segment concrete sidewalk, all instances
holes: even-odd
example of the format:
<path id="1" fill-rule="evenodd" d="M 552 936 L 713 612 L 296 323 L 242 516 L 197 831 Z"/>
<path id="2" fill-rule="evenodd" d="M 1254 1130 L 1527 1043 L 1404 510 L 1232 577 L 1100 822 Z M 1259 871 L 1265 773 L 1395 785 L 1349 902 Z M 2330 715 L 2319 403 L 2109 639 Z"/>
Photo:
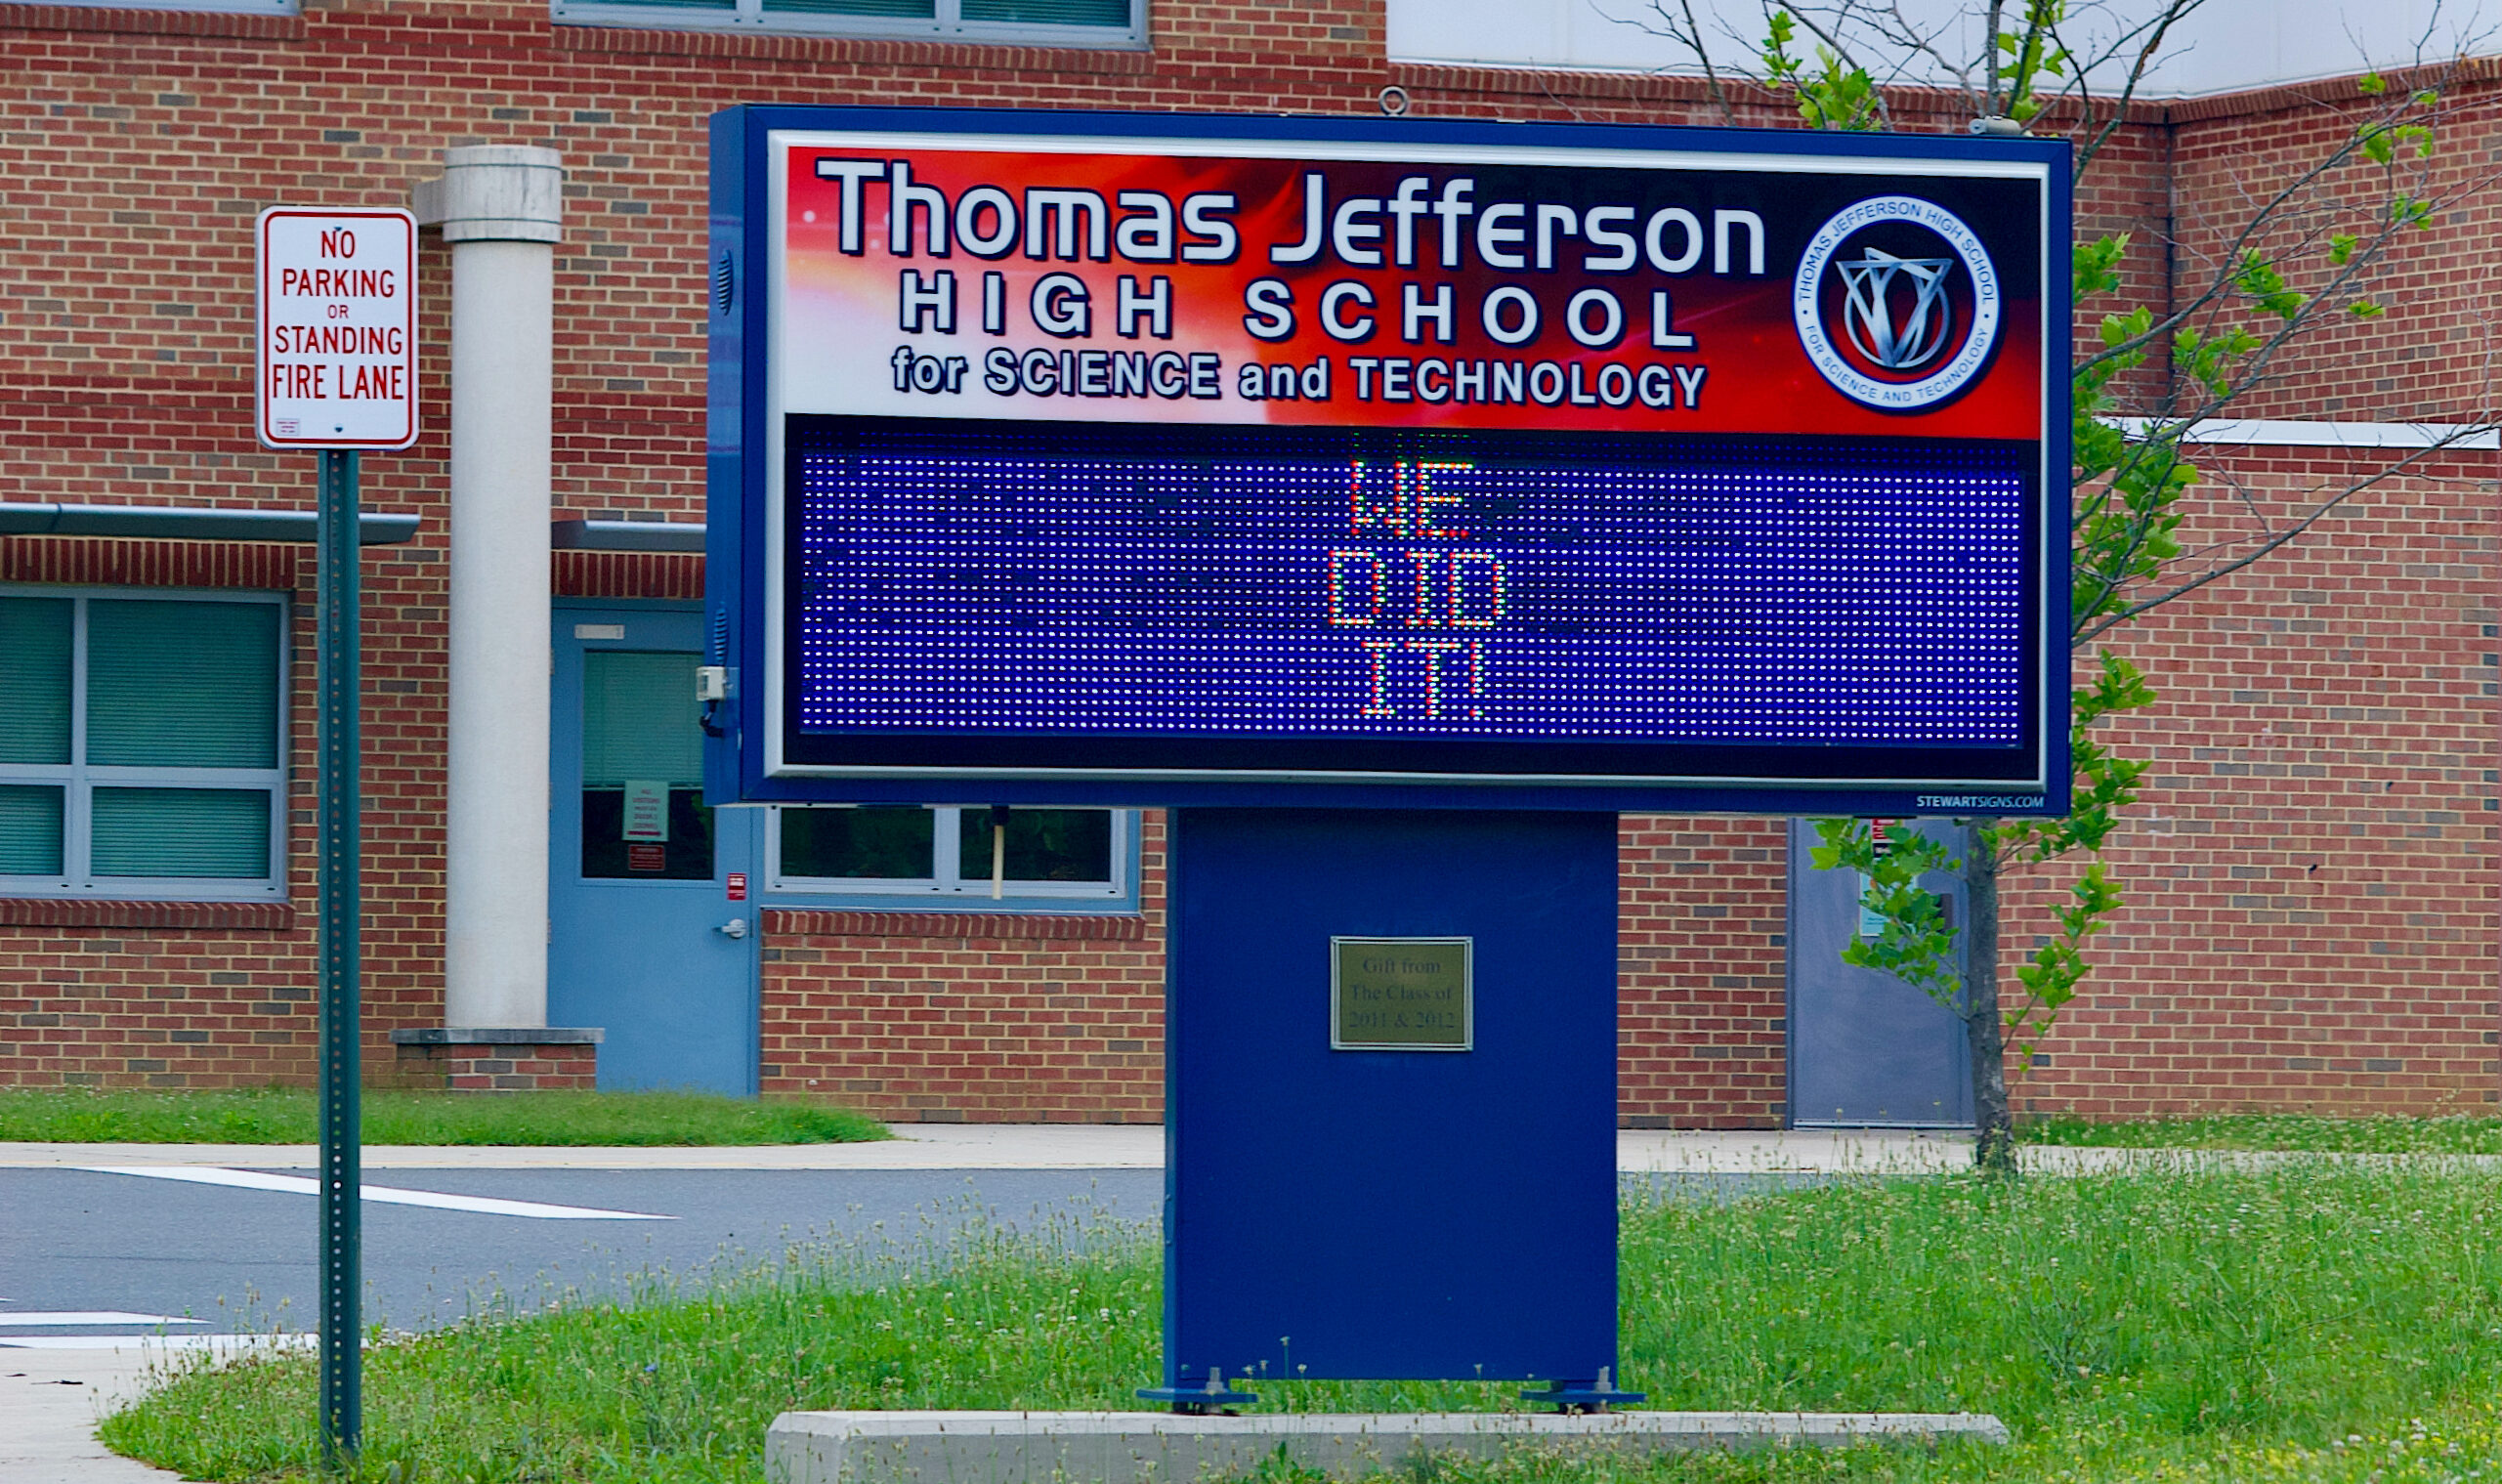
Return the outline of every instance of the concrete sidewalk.
<path id="1" fill-rule="evenodd" d="M 366 1170 L 423 1168 L 782 1169 L 796 1170 L 1162 1168 L 1165 1157 L 1165 1131 L 1158 1125 L 1029 1124 L 906 1124 L 889 1141 L 869 1143 L 714 1147 L 366 1146 L 361 1159 Z M 1900 1130 L 1809 1130 L 1720 1132 L 1624 1130 L 1618 1136 L 1618 1168 L 1630 1172 L 1739 1173 L 1943 1172 L 1970 1164 L 1970 1137 L 1961 1133 Z M 198 1166 L 273 1169 L 315 1168 L 318 1151 L 310 1145 L 0 1143 L 0 1167 Z"/>
<path id="2" fill-rule="evenodd" d="M 360 1158 L 366 1170 L 401 1168 L 789 1169 L 793 1170 L 1159 1168 L 1164 1162 L 1164 1131 L 1160 1125 L 992 1125 L 923 1124 L 900 1126 L 891 1141 L 839 1144 L 683 1147 L 364 1146 Z M 81 1167 L 146 1166 L 211 1166 L 273 1169 L 317 1167 L 319 1154 L 314 1145 L 0 1143 L 0 1167 Z"/>
<path id="3" fill-rule="evenodd" d="M 145 1389 L 148 1372 L 166 1352 L 134 1339 L 125 1348 L 73 1350 L 15 1349 L 0 1351 L 0 1484 L 141 1484 L 145 1481 L 171 1481 L 180 1476 L 113 1455 L 95 1437 L 95 1426 L 101 1418 Z"/>
<path id="4" fill-rule="evenodd" d="M 528 1168 L 743 1170 L 1153 1169 L 1164 1166 L 1164 1130 L 1158 1125 L 1035 1124 L 905 1124 L 887 1142 L 719 1147 L 366 1146 L 361 1153 L 365 1169 L 505 1169 Z M 1721 1131 L 1627 1129 L 1616 1138 L 1619 1171 L 1642 1174 L 1942 1174 L 1970 1166 L 1971 1135 L 1954 1130 L 1823 1129 Z M 318 1150 L 312 1145 L 0 1143 L 0 1167 L 206 1166 L 305 1170 L 318 1166 Z M 2022 1167 L 2043 1174 L 2082 1174 L 2128 1168 L 2252 1168 L 2313 1161 L 2376 1164 L 2428 1160 L 2482 1167 L 2502 1166 L 2502 1156 L 2354 1155 L 2035 1146 L 2018 1150 Z"/>

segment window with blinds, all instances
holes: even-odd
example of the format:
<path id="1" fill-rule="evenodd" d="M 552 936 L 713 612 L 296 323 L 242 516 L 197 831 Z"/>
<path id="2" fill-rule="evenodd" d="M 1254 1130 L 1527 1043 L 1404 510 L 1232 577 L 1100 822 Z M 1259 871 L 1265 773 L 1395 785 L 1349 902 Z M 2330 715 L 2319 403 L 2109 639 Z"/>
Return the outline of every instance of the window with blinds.
<path id="1" fill-rule="evenodd" d="M 559 23 L 697 28 L 743 28 L 1079 47 L 1144 47 L 1146 39 L 1144 0 L 551 0 L 551 18 Z"/>
<path id="2" fill-rule="evenodd" d="M 916 896 L 963 900 L 995 897 L 1004 903 L 1114 911 L 1134 892 L 1136 812 L 1098 808 L 1012 808 L 1000 813 L 977 806 L 780 806 L 769 815 L 770 891 L 867 897 Z"/>
<path id="3" fill-rule="evenodd" d="M 688 652 L 585 651 L 582 686 L 581 872 L 585 878 L 712 880 L 715 874 L 713 811 L 703 804 L 700 713 L 696 698 L 697 655 Z"/>
<path id="4" fill-rule="evenodd" d="M 282 896 L 284 604 L 274 596 L 200 597 L 0 591 L 0 686 L 13 700 L 0 708 L 0 894 L 233 900 Z"/>

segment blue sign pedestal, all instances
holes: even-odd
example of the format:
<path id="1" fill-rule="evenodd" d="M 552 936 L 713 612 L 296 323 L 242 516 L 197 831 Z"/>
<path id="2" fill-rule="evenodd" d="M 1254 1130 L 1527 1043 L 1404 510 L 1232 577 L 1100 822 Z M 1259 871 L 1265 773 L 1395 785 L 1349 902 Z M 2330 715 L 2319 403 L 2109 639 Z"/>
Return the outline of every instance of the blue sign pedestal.
<path id="1" fill-rule="evenodd" d="M 1606 1389 L 1616 1359 L 1617 821 L 1613 813 L 1258 810 L 1178 809 L 1170 817 L 1165 1385 L 1141 1394 L 1205 1411 L 1268 1378 L 1548 1379 L 1565 1406 L 1636 1399 Z M 1332 938 L 1469 940 L 1473 985 L 1466 1049 L 1333 1050 Z"/>

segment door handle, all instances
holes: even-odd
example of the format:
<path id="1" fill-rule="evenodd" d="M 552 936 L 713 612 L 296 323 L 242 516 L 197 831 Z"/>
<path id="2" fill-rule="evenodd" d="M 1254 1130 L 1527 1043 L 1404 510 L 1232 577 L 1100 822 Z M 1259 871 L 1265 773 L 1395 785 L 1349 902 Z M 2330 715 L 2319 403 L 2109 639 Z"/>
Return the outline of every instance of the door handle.
<path id="1" fill-rule="evenodd" d="M 735 917 L 715 927 L 714 931 L 735 940 L 742 939 L 748 935 L 749 928 L 747 920 L 743 917 Z"/>

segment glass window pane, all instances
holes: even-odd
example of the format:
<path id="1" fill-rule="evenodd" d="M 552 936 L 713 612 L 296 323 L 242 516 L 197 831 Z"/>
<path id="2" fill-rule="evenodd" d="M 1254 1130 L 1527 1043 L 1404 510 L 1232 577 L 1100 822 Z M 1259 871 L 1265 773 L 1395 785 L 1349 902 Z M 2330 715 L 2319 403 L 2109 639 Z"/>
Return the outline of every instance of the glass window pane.
<path id="1" fill-rule="evenodd" d="M 1111 862 L 1112 816 L 1109 810 L 1077 809 L 1015 809 L 1008 812 L 1004 844 L 1004 878 L 1009 881 L 1108 883 L 1112 880 Z M 994 851 L 992 814 L 988 808 L 965 808 L 960 815 L 960 874 L 967 883 L 991 879 Z"/>
<path id="2" fill-rule="evenodd" d="M 715 875 L 714 812 L 703 804 L 700 786 L 658 788 L 656 781 L 638 781 L 638 785 L 582 790 L 582 876 L 594 879 L 711 880 Z M 656 827 L 656 811 L 667 820 L 664 827 Z M 630 810 L 630 801 L 644 807 Z"/>
<path id="3" fill-rule="evenodd" d="M 962 0 L 961 17 L 967 21 L 1089 25 L 1125 27 L 1130 24 L 1130 0 Z"/>
<path id="4" fill-rule="evenodd" d="M 907 806 L 880 806 L 850 809 L 785 809 L 780 812 L 781 872 L 784 876 L 840 878 L 927 880 L 934 874 L 934 816 L 928 809 Z"/>
<path id="5" fill-rule="evenodd" d="M 0 761 L 58 765 L 69 762 L 72 601 L 64 599 L 0 597 Z"/>
<path id="6" fill-rule="evenodd" d="M 276 766 L 279 606 L 266 603 L 200 603 L 99 600 L 89 603 L 87 761 L 93 765 L 268 768 Z"/>
<path id="7" fill-rule="evenodd" d="M 700 790 L 702 782 L 700 705 L 696 699 L 695 676 L 699 657 L 691 653 L 590 651 L 584 653 L 583 732 L 583 785 L 587 788 L 617 788 L 634 780 L 652 780 Z"/>
<path id="8" fill-rule="evenodd" d="M 267 790 L 99 787 L 92 794 L 92 869 L 97 876 L 261 878 L 270 875 L 270 795 Z"/>
<path id="9" fill-rule="evenodd" d="M 37 785 L 0 785 L 0 874 L 58 875 L 63 868 L 63 788 Z"/>
<path id="10" fill-rule="evenodd" d="M 598 3 L 633 5 L 658 10 L 686 10 L 730 12 L 736 10 L 737 0 L 598 0 Z"/>
<path id="11" fill-rule="evenodd" d="M 698 656 L 684 652 L 585 651 L 583 691 L 582 874 L 588 878 L 708 880 L 715 874 L 712 811 L 702 804 L 700 707 L 694 695 Z"/>
<path id="12" fill-rule="evenodd" d="M 935 19 L 934 0 L 762 0 L 765 13 L 895 18 L 928 20 Z"/>

